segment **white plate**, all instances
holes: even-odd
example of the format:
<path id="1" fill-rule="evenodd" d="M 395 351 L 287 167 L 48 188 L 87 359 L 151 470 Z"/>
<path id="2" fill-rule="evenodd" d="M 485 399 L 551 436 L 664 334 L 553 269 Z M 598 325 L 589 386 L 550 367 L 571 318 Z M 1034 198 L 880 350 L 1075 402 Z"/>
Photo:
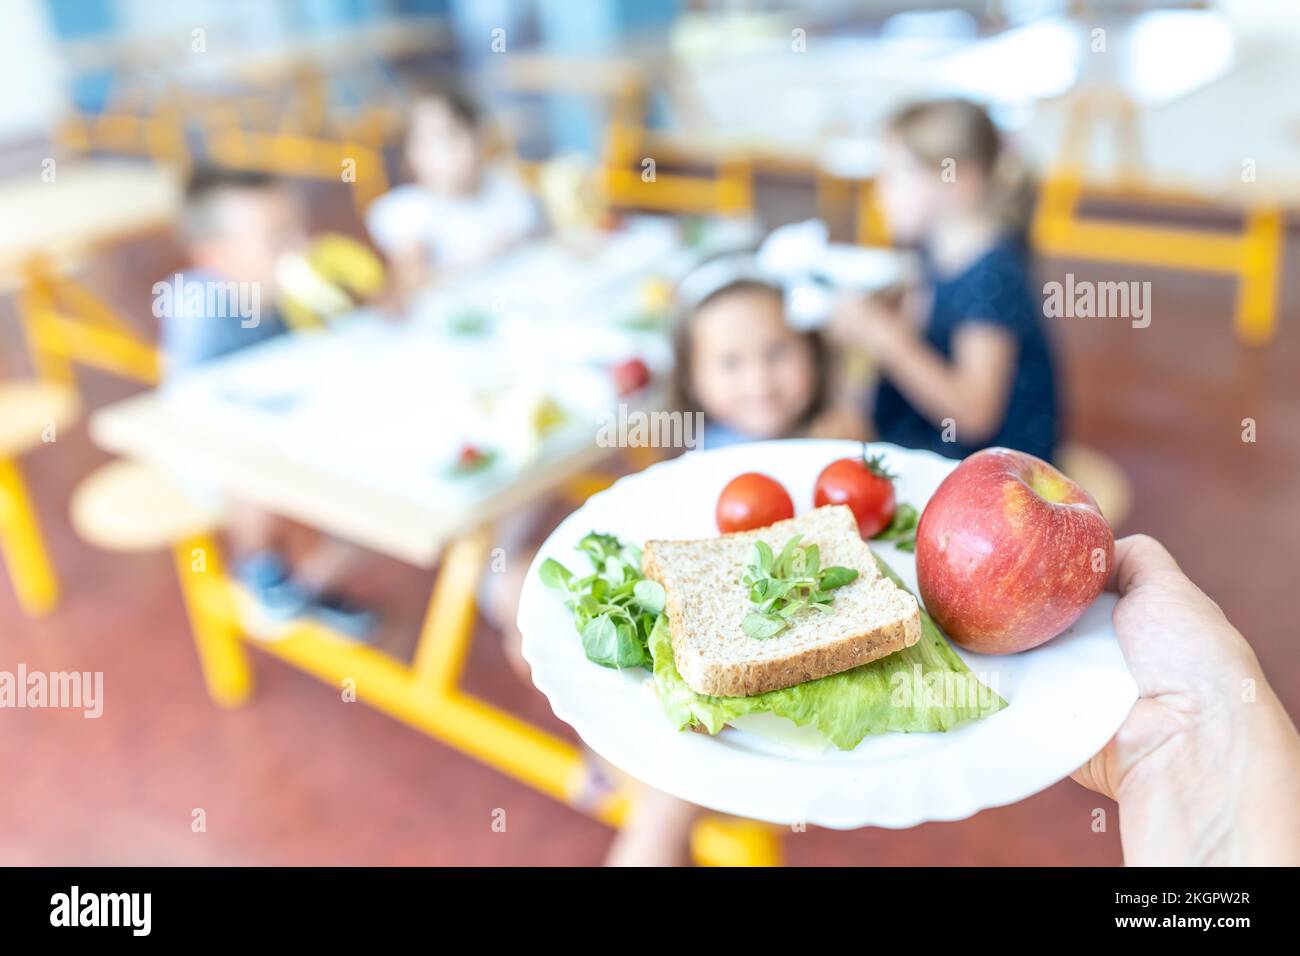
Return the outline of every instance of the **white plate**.
<path id="1" fill-rule="evenodd" d="M 536 569 L 550 556 L 576 571 L 587 560 L 573 548 L 588 531 L 609 532 L 639 545 L 651 538 L 701 538 L 715 535 L 714 507 L 721 488 L 740 472 L 761 471 L 783 482 L 801 513 L 809 509 L 816 477 L 827 462 L 860 453 L 858 443 L 808 440 L 757 443 L 688 454 L 624 478 L 590 499 L 562 523 L 539 550 L 523 589 L 519 617 L 524 653 L 538 688 L 547 696 L 556 715 L 571 725 L 595 752 L 630 775 L 674 796 L 722 812 L 783 824 L 804 823 L 843 829 L 871 826 L 902 828 L 928 821 L 962 819 L 982 809 L 1019 801 L 1064 778 L 1098 751 L 1116 731 L 1138 697 L 1109 622 L 1116 597 L 1105 593 L 1067 633 L 1034 650 L 997 658 L 959 651 L 966 664 L 1009 702 L 1004 710 L 946 733 L 868 736 L 853 752 L 812 749 L 733 727 L 715 737 L 676 730 L 665 716 L 645 670 L 608 670 L 586 660 L 571 616 L 557 593 L 541 585 Z M 898 497 L 921 508 L 956 463 L 934 454 L 876 445 L 898 477 Z M 873 542 L 872 546 L 915 591 L 915 567 L 912 555 Z"/>

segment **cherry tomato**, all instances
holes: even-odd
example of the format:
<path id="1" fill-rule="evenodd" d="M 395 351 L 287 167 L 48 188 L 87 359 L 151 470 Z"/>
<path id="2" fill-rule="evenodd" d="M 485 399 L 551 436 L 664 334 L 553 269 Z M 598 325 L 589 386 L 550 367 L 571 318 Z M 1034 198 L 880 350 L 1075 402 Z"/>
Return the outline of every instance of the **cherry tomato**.
<path id="1" fill-rule="evenodd" d="M 848 505 L 857 520 L 861 537 L 870 539 L 890 525 L 895 511 L 895 494 L 892 477 L 885 469 L 878 457 L 868 458 L 864 449 L 863 457 L 838 459 L 826 467 L 818 477 L 814 490 L 814 506 L 819 507 L 826 505 Z"/>
<path id="2" fill-rule="evenodd" d="M 759 473 L 745 473 L 732 480 L 723 490 L 718 500 L 716 511 L 716 519 L 719 530 L 724 533 L 750 530 L 766 526 L 780 520 L 793 518 L 795 509 L 790 495 L 778 481 Z"/>
<path id="3" fill-rule="evenodd" d="M 624 396 L 634 393 L 645 387 L 651 381 L 651 374 L 645 363 L 639 358 L 634 357 L 621 362 L 612 368 L 612 374 L 618 394 Z"/>
<path id="4" fill-rule="evenodd" d="M 456 460 L 451 469 L 453 474 L 459 476 L 471 474 L 486 468 L 492 463 L 494 453 L 490 451 L 484 451 L 471 444 L 465 444 L 460 450 Z"/>

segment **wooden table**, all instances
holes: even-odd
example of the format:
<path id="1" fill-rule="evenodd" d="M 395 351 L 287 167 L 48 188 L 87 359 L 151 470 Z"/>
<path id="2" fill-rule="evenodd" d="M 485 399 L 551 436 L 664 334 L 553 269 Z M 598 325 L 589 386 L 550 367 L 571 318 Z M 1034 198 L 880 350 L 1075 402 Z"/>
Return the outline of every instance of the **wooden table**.
<path id="1" fill-rule="evenodd" d="M 108 450 L 183 474 L 198 474 L 231 495 L 420 566 L 441 562 L 413 661 L 409 665 L 306 620 L 292 625 L 282 638 L 252 644 L 337 687 L 353 687 L 358 698 L 554 797 L 617 826 L 628 809 L 627 792 L 592 793 L 587 765 L 577 747 L 458 689 L 473 629 L 476 590 L 489 556 L 493 520 L 559 488 L 612 451 L 597 445 L 598 418 L 619 403 L 600 355 L 593 366 L 574 353 L 566 361 L 543 346 L 562 319 L 542 313 L 531 316 L 539 335 L 520 337 L 529 317 L 510 307 L 482 339 L 447 332 L 441 310 L 489 284 L 487 275 L 529 272 L 519 258 L 434 297 L 410 323 L 395 325 L 373 316 L 358 316 L 333 332 L 280 337 L 212 364 L 176 384 L 100 410 L 90 419 L 91 438 Z M 252 692 L 247 647 L 215 541 L 205 535 L 179 544 L 176 554 L 202 664 L 215 699 L 238 705 Z M 534 455 L 489 430 L 480 447 L 499 450 L 499 466 L 469 478 L 449 478 L 445 467 L 473 417 L 471 393 L 481 388 L 526 388 L 540 382 L 568 414 Z M 770 833 L 716 820 L 708 824 L 703 844 L 716 859 L 772 859 Z M 576 276 L 555 276 L 556 282 L 591 280 L 591 255 L 569 260 Z M 552 264 L 566 260 L 550 242 L 524 252 Z M 660 265 L 679 266 L 708 251 L 702 248 L 660 258 Z M 600 304 L 574 301 L 570 313 L 594 316 Z M 204 555 L 204 573 L 190 573 L 188 555 Z M 620 288 L 592 281 L 609 303 Z M 617 326 L 606 316 L 604 331 L 617 338 Z M 630 349 L 640 333 L 627 332 Z"/>

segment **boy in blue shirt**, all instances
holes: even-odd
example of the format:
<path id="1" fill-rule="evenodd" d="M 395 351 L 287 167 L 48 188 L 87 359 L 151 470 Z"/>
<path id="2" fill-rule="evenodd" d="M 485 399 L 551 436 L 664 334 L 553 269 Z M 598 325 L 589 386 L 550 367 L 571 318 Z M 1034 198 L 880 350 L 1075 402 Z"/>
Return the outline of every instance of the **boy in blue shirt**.
<path id="1" fill-rule="evenodd" d="M 282 256 L 301 247 L 307 241 L 301 213 L 293 197 L 278 181 L 264 173 L 206 169 L 196 172 L 187 185 L 179 227 L 192 266 L 155 285 L 155 312 L 162 321 L 162 342 L 166 377 L 173 378 L 191 368 L 283 333 L 287 329 L 274 309 L 275 269 Z"/>
<path id="2" fill-rule="evenodd" d="M 165 382 L 174 382 L 197 367 L 286 333 L 288 327 L 276 309 L 276 267 L 285 255 L 299 250 L 308 238 L 301 209 L 283 183 L 264 173 L 206 169 L 195 172 L 187 186 L 180 224 L 182 239 L 192 266 L 154 285 L 155 313 L 160 318 Z M 290 619 L 309 615 L 344 633 L 360 638 L 371 631 L 374 616 L 337 595 L 335 588 L 356 565 L 361 553 L 351 544 L 324 537 L 291 567 L 283 551 L 288 523 L 258 508 L 230 500 L 223 502 L 234 574 L 254 600 L 256 616 L 245 615 L 247 626 L 260 636 L 269 636 Z M 191 476 L 190 486 L 204 485 L 202 477 Z M 217 494 L 209 487 L 199 493 Z"/>

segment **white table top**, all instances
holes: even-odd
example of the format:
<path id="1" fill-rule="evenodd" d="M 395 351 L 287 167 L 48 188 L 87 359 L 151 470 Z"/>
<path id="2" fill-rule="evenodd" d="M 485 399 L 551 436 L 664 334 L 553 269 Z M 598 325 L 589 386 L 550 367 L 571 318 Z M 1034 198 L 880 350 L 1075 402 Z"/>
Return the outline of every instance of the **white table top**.
<path id="1" fill-rule="evenodd" d="M 555 241 L 543 240 L 507 262 L 457 284 L 462 296 L 434 297 L 406 322 L 393 323 L 370 314 L 357 314 L 328 333 L 285 335 L 210 364 L 163 388 L 102 409 L 89 420 L 93 440 L 108 449 L 220 488 L 229 495 L 418 565 L 429 566 L 447 541 L 558 486 L 610 453 L 596 444 L 601 423 L 619 404 L 608 364 L 635 355 L 643 356 L 661 382 L 670 360 L 664 333 L 624 328 L 627 287 L 708 252 L 671 246 L 629 270 L 621 257 L 609 258 L 619 269 L 596 268 L 597 257 L 566 257 Z M 474 335 L 448 329 L 443 300 L 459 303 L 466 289 L 490 287 L 493 273 L 506 278 L 529 261 L 545 261 L 560 288 L 590 284 L 589 295 L 573 297 L 566 315 L 514 301 L 494 313 L 490 330 Z M 528 423 L 542 394 L 562 408 L 565 420 L 539 442 Z M 464 444 L 496 453 L 491 467 L 472 475 L 454 476 L 450 470 Z M 648 241 L 649 232 L 634 224 L 635 246 Z M 631 404 L 653 404 L 656 394 L 644 394 Z"/>
<path id="2" fill-rule="evenodd" d="M 180 202 L 180 186 L 176 173 L 149 163 L 108 160 L 58 160 L 50 174 L 35 166 L 28 174 L 10 176 L 0 182 L 0 273 L 17 268 L 31 255 L 40 254 L 58 260 L 114 239 L 166 225 L 173 219 Z"/>
<path id="3" fill-rule="evenodd" d="M 1107 52 L 1094 52 L 1090 29 L 1053 17 L 986 37 L 929 41 L 868 38 L 809 37 L 806 53 L 791 53 L 788 31 L 782 31 L 767 49 L 730 57 L 723 52 L 682 64 L 675 83 L 672 135 L 699 149 L 720 154 L 752 153 L 814 164 L 827 172 L 848 178 L 869 178 L 878 164 L 880 128 L 885 118 L 905 101 L 956 94 L 987 102 L 1037 170 L 1045 170 L 1059 158 L 1074 93 L 1084 88 L 1120 90 L 1138 107 L 1137 124 L 1146 179 L 1161 186 L 1186 190 L 1205 197 L 1251 203 L 1300 201 L 1300 114 L 1300 67 L 1291 38 L 1256 25 L 1242 34 L 1235 20 L 1216 10 L 1174 10 L 1143 13 L 1121 28 L 1119 21 L 1105 20 Z M 1089 181 L 1106 185 L 1114 180 L 1113 128 L 1100 126 L 1090 138 Z M 1255 179 L 1243 181 L 1242 163 L 1254 161 Z"/>

